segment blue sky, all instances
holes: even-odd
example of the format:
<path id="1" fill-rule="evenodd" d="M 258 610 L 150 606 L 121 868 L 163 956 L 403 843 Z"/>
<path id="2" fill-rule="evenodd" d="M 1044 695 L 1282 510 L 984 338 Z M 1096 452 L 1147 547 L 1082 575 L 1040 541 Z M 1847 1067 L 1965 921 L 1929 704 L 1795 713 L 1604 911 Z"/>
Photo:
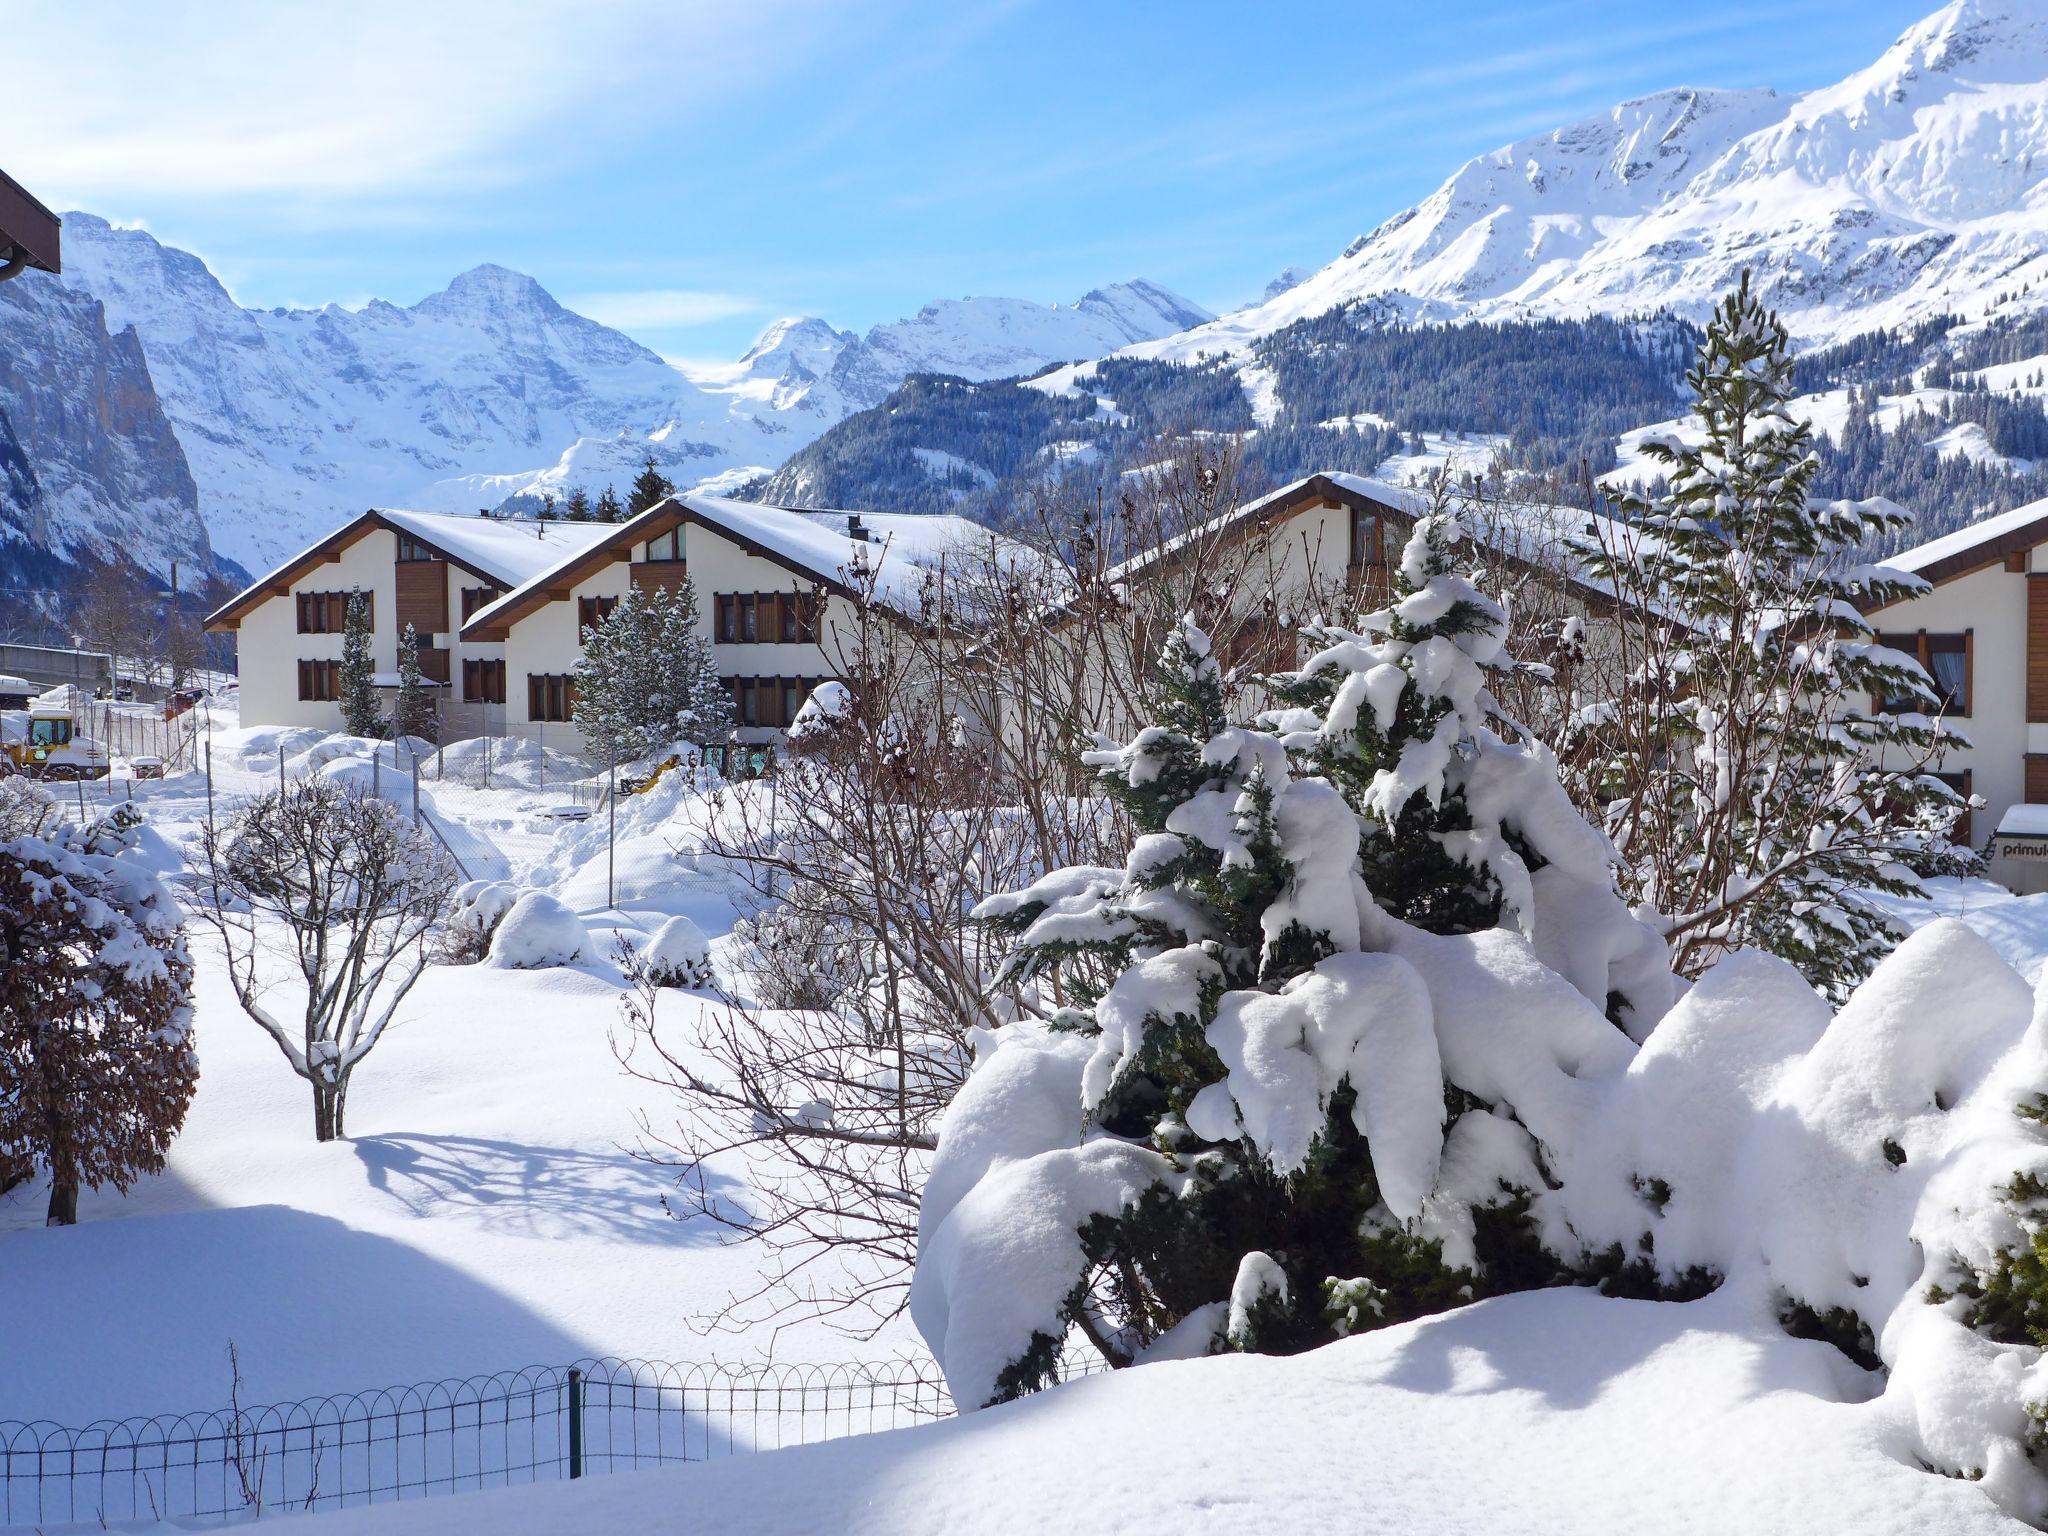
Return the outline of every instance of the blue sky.
<path id="1" fill-rule="evenodd" d="M 734 357 L 777 314 L 814 313 L 855 329 L 912 312 L 928 299 L 974 292 L 1066 301 L 1103 282 L 1145 275 L 1219 311 L 1250 298 L 1285 264 L 1322 265 L 1355 236 L 1425 195 L 1469 155 L 1671 84 L 1809 89 L 1871 63 L 1930 0 L 1735 0 L 1712 6 L 1467 3 L 971 3 L 613 0 L 530 8 L 511 0 L 377 0 L 298 6 L 244 0 L 11 0 L 8 51 L 31 82 L 0 127 L 0 164 L 57 209 L 84 207 L 199 252 L 245 304 L 412 302 L 484 260 L 531 272 L 560 298 L 675 357 Z"/>

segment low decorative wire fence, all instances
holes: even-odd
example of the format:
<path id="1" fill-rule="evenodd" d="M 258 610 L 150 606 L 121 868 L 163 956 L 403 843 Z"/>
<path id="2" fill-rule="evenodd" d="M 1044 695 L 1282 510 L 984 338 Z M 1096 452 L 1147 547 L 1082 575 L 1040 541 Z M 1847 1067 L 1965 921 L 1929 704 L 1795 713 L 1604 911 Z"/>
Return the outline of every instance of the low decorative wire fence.
<path id="1" fill-rule="evenodd" d="M 711 1459 L 906 1426 L 952 1413 L 946 1389 L 930 1363 L 736 1367 L 588 1358 L 575 1363 L 290 1403 L 167 1417 L 105 1421 L 74 1429 L 47 1423 L 0 1422 L 0 1526 L 244 1520 L 268 1513 L 337 1508 Z"/>

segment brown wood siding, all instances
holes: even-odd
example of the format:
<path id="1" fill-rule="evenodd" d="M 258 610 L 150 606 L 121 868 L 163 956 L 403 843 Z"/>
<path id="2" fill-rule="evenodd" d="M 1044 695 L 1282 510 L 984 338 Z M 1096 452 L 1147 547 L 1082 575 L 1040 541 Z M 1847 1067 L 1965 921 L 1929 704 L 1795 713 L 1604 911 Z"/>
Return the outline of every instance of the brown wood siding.
<path id="1" fill-rule="evenodd" d="M 2027 589 L 2026 718 L 2029 723 L 2048 723 L 2048 574 L 2029 573 L 2026 579 Z"/>
<path id="2" fill-rule="evenodd" d="M 448 597 L 449 565 L 440 559 L 419 561 L 401 561 L 396 564 L 396 623 L 400 633 L 409 623 L 419 635 L 448 632 Z"/>
<path id="3" fill-rule="evenodd" d="M 0 172 L 0 258 L 5 258 L 8 247 L 17 247 L 33 266 L 52 273 L 61 271 L 61 239 L 59 218 L 4 172 Z"/>
<path id="4" fill-rule="evenodd" d="M 633 561 L 630 566 L 631 585 L 637 591 L 650 596 L 679 584 L 687 573 L 687 561 Z"/>
<path id="5" fill-rule="evenodd" d="M 2048 754 L 2030 754 L 2024 757 L 2024 776 L 2023 795 L 2026 803 L 2035 804 L 2048 803 Z"/>
<path id="6" fill-rule="evenodd" d="M 420 650 L 418 654 L 423 676 L 433 682 L 444 684 L 449 683 L 451 676 L 451 651 L 446 647 L 427 647 Z"/>

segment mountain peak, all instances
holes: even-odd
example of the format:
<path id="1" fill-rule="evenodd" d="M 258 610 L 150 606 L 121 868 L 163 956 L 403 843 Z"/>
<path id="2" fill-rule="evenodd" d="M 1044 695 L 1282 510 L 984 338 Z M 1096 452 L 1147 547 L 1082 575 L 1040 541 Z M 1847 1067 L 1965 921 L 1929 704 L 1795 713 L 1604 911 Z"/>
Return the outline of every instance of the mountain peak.
<path id="1" fill-rule="evenodd" d="M 747 374 L 758 377 L 787 378 L 793 368 L 815 378 L 827 373 L 840 352 L 856 339 L 853 333 L 838 331 L 823 319 L 812 316 L 794 316 L 777 319 L 764 328 L 748 351 L 739 359 L 738 367 Z"/>
<path id="2" fill-rule="evenodd" d="M 480 307 L 499 309 L 533 309 L 548 313 L 558 311 L 560 306 L 537 280 L 528 275 L 495 263 L 485 262 L 453 277 L 444 289 L 422 300 L 415 308 L 432 313 Z"/>
<path id="3" fill-rule="evenodd" d="M 2048 15 L 2029 0 L 1954 0 L 1906 30 L 1873 68 L 1873 72 L 1909 77 L 1919 71 L 1940 74 L 1966 73 L 1976 81 L 2005 83 L 2040 80 L 2043 63 L 2048 63 Z"/>

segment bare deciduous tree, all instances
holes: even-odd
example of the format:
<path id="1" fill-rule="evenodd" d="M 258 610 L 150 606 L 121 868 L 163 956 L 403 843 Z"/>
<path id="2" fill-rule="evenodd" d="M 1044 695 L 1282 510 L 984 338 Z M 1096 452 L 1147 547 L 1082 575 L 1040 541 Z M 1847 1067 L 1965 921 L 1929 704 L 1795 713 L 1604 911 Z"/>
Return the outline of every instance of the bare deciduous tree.
<path id="1" fill-rule="evenodd" d="M 268 793 L 204 829 L 205 878 L 198 892 L 200 911 L 221 936 L 234 993 L 246 1013 L 267 1032 L 294 1071 L 312 1086 L 316 1139 L 329 1141 L 345 1134 L 345 1105 L 353 1072 L 375 1047 L 427 963 L 457 876 L 454 865 L 432 832 L 386 801 L 335 779 L 312 777 Z M 293 976 L 303 992 L 296 1019 L 274 1000 L 280 972 Z"/>

